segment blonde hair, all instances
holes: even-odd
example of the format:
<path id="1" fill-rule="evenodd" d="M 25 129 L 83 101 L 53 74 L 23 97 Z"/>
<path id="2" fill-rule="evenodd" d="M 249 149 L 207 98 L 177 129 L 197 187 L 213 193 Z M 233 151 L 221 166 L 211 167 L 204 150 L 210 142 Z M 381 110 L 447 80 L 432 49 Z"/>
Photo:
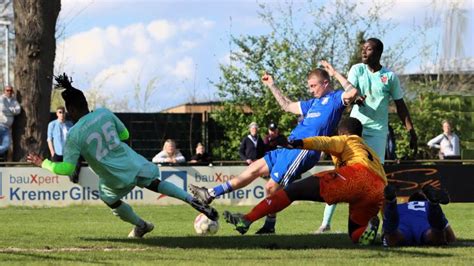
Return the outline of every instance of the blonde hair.
<path id="1" fill-rule="evenodd" d="M 166 139 L 163 145 L 163 150 L 165 150 L 166 145 L 169 144 L 175 146 L 176 149 L 176 142 L 172 139 Z"/>

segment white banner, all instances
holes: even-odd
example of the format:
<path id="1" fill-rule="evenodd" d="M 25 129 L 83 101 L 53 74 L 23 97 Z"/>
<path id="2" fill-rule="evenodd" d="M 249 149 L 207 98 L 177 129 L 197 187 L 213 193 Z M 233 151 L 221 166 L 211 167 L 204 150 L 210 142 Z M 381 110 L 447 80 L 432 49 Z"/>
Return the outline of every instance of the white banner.
<path id="1" fill-rule="evenodd" d="M 97 176 L 89 167 L 83 167 L 80 176 L 80 184 L 73 184 L 67 176 L 59 176 L 41 168 L 33 167 L 8 167 L 0 169 L 0 207 L 12 205 L 19 206 L 65 206 L 73 204 L 103 204 L 99 197 Z M 162 180 L 170 182 L 187 191 L 190 184 L 211 188 L 238 176 L 247 166 L 182 166 L 176 167 L 164 166 L 160 167 Z M 265 188 L 266 179 L 259 178 L 247 186 L 222 196 L 213 201 L 218 204 L 235 205 L 255 205 L 265 197 Z M 144 189 L 137 187 L 124 198 L 125 201 L 136 204 L 156 204 L 161 205 L 182 204 L 181 201 Z M 333 169 L 333 166 L 316 166 L 304 175 L 304 177 L 316 172 Z"/>

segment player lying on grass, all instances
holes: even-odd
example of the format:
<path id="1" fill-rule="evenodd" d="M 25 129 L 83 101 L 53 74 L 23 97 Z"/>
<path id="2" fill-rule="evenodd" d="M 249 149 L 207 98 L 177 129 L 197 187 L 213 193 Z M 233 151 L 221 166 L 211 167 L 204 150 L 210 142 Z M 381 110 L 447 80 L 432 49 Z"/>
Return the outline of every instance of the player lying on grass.
<path id="1" fill-rule="evenodd" d="M 60 163 L 51 162 L 34 153 L 30 153 L 27 158 L 29 162 L 46 169 L 56 174 L 69 176 L 74 170 L 75 164 L 81 154 L 99 177 L 99 186 L 100 198 L 112 209 L 112 213 L 124 221 L 135 225 L 134 229 L 130 232 L 129 237 L 140 237 L 153 230 L 154 224 L 145 221 L 136 214 L 128 204 L 120 199 L 133 190 L 135 186 L 144 187 L 152 191 L 164 194 L 184 201 L 213 220 L 217 220 L 218 214 L 216 210 L 194 198 L 182 189 L 169 182 L 159 180 L 160 174 L 158 167 L 138 154 L 122 141 L 128 139 L 129 133 L 123 123 L 111 112 L 103 107 L 89 113 L 88 102 L 81 91 L 73 88 L 68 77 L 64 74 L 56 78 L 57 86 L 64 88 L 62 95 L 68 112 L 75 124 L 69 132 L 64 151 L 64 160 Z"/>
<path id="2" fill-rule="evenodd" d="M 357 90 L 348 91 L 334 90 L 330 84 L 329 74 L 324 69 L 315 69 L 308 74 L 307 79 L 308 88 L 314 97 L 310 100 L 293 102 L 284 95 L 275 84 L 272 77 L 267 74 L 263 75 L 262 81 L 271 91 L 283 110 L 303 116 L 303 120 L 294 128 L 289 137 L 290 140 L 299 139 L 315 136 L 327 136 L 333 134 L 340 119 L 345 106 L 353 101 L 357 95 Z M 244 187 L 260 176 L 271 176 L 265 187 L 267 195 L 271 195 L 281 188 L 290 184 L 315 165 L 319 159 L 320 152 L 315 150 L 287 149 L 283 148 L 267 152 L 264 157 L 254 162 L 236 178 L 210 189 L 191 185 L 190 188 L 194 195 L 206 203 L 212 202 L 214 198 L 237 189 Z M 265 225 L 256 233 L 274 233 L 275 217 L 271 215 L 266 220 Z"/>
<path id="3" fill-rule="evenodd" d="M 454 242 L 456 238 L 453 230 L 449 224 L 441 208 L 440 204 L 449 204 L 449 195 L 444 191 L 435 189 L 431 186 L 427 185 L 423 187 L 422 193 L 418 192 L 409 197 L 409 203 L 397 204 L 396 193 L 396 188 L 389 184 L 384 191 L 385 202 L 384 207 L 383 230 L 382 239 L 384 246 L 428 245 L 444 245 Z"/>
<path id="4" fill-rule="evenodd" d="M 335 166 L 335 170 L 321 172 L 291 184 L 269 197 L 263 200 L 246 215 L 224 212 L 226 221 L 235 225 L 237 231 L 243 234 L 247 231 L 252 223 L 269 213 L 276 213 L 288 207 L 293 201 L 302 200 L 324 202 L 331 204 L 342 202 L 349 202 L 349 220 L 348 227 L 349 235 L 354 243 L 371 244 L 375 240 L 379 223 L 377 214 L 382 206 L 384 198 L 383 193 L 384 188 L 387 183 L 384 170 L 373 150 L 368 147 L 361 137 L 362 133 L 362 124 L 355 118 L 348 118 L 341 121 L 338 127 L 338 136 L 328 137 L 312 137 L 287 143 L 290 147 L 322 151 L 331 154 Z"/>

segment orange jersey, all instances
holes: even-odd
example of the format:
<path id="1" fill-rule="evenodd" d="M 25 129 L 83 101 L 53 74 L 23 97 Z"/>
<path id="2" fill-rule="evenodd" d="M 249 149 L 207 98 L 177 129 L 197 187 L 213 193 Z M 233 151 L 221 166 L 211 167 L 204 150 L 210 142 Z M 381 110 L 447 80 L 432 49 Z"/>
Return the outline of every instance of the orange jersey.
<path id="1" fill-rule="evenodd" d="M 333 162 L 334 162 L 336 169 L 343 166 L 348 166 L 358 164 L 360 164 L 375 172 L 382 179 L 385 184 L 387 184 L 386 176 L 380 160 L 374 151 L 364 142 L 362 138 L 356 135 L 341 135 L 330 137 L 320 136 L 303 139 L 303 149 L 318 150 L 331 154 Z"/>

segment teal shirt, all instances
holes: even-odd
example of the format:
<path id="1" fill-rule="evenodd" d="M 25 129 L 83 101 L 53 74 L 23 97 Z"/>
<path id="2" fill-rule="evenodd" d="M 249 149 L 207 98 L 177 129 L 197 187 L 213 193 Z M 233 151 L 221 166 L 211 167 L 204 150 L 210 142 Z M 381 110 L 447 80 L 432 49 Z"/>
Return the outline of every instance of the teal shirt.
<path id="1" fill-rule="evenodd" d="M 135 183 L 135 180 L 138 173 L 148 162 L 145 158 L 134 151 L 126 144 L 119 140 L 119 135 L 127 130 L 123 124 L 111 111 L 101 108 L 84 116 L 70 129 L 64 151 L 64 162 L 75 164 L 81 154 L 94 172 L 99 176 L 101 184 L 113 189 L 119 189 L 127 187 Z"/>
<path id="2" fill-rule="evenodd" d="M 388 108 L 390 99 L 398 100 L 403 98 L 403 93 L 400 87 L 400 82 L 396 74 L 392 71 L 384 67 L 380 70 L 374 73 L 369 70 L 366 64 L 361 63 L 353 66 L 351 68 L 348 75 L 348 79 L 351 84 L 358 89 L 359 95 L 366 95 L 365 106 L 354 105 L 350 116 L 359 119 L 363 126 L 363 130 L 367 133 L 386 135 L 388 131 Z"/>

